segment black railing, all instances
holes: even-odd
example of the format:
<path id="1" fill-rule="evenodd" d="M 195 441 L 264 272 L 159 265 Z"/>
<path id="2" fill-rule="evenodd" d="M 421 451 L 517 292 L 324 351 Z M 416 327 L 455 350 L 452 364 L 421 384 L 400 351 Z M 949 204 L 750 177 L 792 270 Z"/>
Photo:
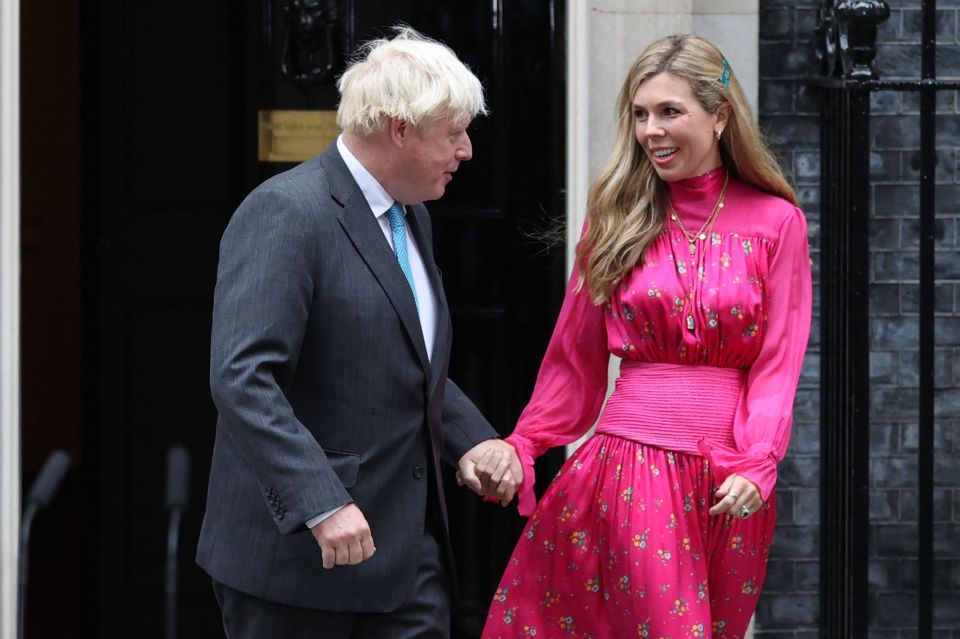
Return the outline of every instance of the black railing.
<path id="1" fill-rule="evenodd" d="M 937 91 L 960 89 L 960 82 L 937 80 L 935 64 L 936 0 L 922 0 L 921 79 L 885 81 L 877 78 L 871 64 L 876 54 L 877 26 L 890 16 L 887 3 L 875 0 L 822 2 L 816 36 L 822 76 L 810 82 L 819 89 L 821 101 L 822 198 L 821 269 L 822 302 L 821 439 L 821 507 L 820 620 L 821 636 L 832 638 L 866 638 L 869 626 L 868 544 L 870 521 L 869 497 L 870 481 L 869 433 L 870 429 L 869 250 L 867 242 L 870 213 L 870 96 L 877 91 L 919 92 L 920 102 L 919 372 L 919 423 L 917 635 L 920 639 L 933 638 L 934 305 L 935 263 L 935 111 Z"/>

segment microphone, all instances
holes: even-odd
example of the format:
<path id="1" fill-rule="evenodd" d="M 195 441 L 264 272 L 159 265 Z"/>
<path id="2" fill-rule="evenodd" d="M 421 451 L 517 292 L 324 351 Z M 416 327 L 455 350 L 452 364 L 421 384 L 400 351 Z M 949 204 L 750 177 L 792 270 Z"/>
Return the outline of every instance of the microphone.
<path id="1" fill-rule="evenodd" d="M 165 506 L 169 514 L 167 541 L 165 596 L 166 639 L 175 639 L 177 632 L 177 560 L 179 541 L 179 530 L 182 513 L 189 501 L 190 467 L 190 459 L 188 451 L 182 446 L 177 445 L 169 449 L 166 460 L 166 481 Z"/>
<path id="2" fill-rule="evenodd" d="M 180 508 L 185 508 L 188 502 L 189 494 L 190 468 L 190 459 L 188 451 L 182 446 L 178 445 L 171 448 L 167 455 L 165 504 L 167 509 Z"/>
<path id="3" fill-rule="evenodd" d="M 48 457 L 30 489 L 27 499 L 28 508 L 33 504 L 37 510 L 47 507 L 55 495 L 70 465 L 70 457 L 64 450 L 55 450 Z"/>
<path id="4" fill-rule="evenodd" d="M 58 448 L 49 455 L 33 483 L 26 497 L 20 529 L 20 553 L 18 571 L 19 600 L 18 604 L 18 638 L 23 639 L 25 630 L 25 621 L 29 557 L 29 540 L 33 520 L 36 514 L 52 502 L 66 473 L 70 466 L 70 456 L 64 451 Z"/>

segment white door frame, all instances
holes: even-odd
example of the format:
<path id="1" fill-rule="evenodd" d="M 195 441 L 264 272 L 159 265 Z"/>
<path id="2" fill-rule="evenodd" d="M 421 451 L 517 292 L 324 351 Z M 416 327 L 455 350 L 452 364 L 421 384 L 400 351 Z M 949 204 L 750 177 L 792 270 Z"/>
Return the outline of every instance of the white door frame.
<path id="1" fill-rule="evenodd" d="M 20 498 L 20 138 L 20 82 L 19 27 L 20 21 L 19 0 L 0 0 L 0 637 L 15 637 L 17 625 L 17 567 L 19 552 Z"/>

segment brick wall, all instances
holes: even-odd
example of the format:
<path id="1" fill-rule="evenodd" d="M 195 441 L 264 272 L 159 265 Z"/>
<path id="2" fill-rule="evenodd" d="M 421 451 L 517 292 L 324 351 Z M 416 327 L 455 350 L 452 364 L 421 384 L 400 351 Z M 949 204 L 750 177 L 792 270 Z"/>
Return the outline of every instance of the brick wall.
<path id="1" fill-rule="evenodd" d="M 918 276 L 919 120 L 917 95 L 883 92 L 874 94 L 871 157 L 873 208 L 868 238 L 871 249 L 871 534 L 862 549 L 870 554 L 870 638 L 915 637 L 917 568 L 916 555 Z M 937 127 L 936 399 L 935 532 L 935 636 L 960 638 L 960 299 L 960 108 L 955 91 L 939 96 Z M 817 636 L 818 605 L 819 433 L 818 379 L 819 371 L 819 293 L 815 297 L 814 331 L 796 404 L 794 434 L 778 487 L 779 524 L 766 587 L 757 612 L 757 637 L 801 639 Z M 819 186 L 818 105 L 815 93 L 804 86 L 803 78 L 817 72 L 811 41 L 818 3 L 804 0 L 760 0 L 760 120 L 791 173 L 808 219 L 817 281 L 819 230 Z M 881 27 L 877 69 L 882 78 L 919 78 L 920 0 L 892 0 L 890 19 Z M 938 73 L 941 78 L 960 78 L 959 0 L 938 2 Z"/>

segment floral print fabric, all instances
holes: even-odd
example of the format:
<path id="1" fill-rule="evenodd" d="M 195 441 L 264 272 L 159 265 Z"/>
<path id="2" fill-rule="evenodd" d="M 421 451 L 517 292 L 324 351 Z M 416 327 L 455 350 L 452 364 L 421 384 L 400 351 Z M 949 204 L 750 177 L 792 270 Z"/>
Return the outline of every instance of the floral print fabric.
<path id="1" fill-rule="evenodd" d="M 740 639 L 746 630 L 765 578 L 767 557 L 774 530 L 775 501 L 772 495 L 761 511 L 744 520 L 725 515 L 712 517 L 706 512 L 714 501 L 710 466 L 704 457 L 667 451 L 614 436 L 595 435 L 567 461 L 526 526 L 491 604 L 483 639 L 533 638 L 621 639 L 631 637 Z"/>

